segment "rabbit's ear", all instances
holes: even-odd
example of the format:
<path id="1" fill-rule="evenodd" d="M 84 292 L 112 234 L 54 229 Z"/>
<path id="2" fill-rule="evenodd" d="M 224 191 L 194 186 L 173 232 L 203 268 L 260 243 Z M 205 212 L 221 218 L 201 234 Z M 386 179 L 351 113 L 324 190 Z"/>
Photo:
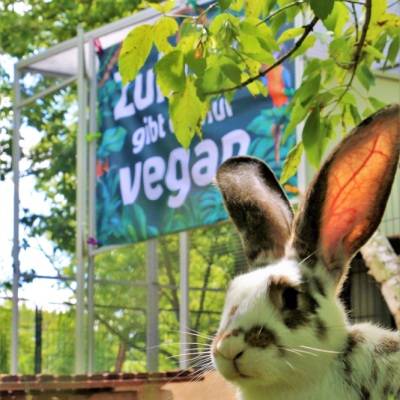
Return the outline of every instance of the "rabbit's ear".
<path id="1" fill-rule="evenodd" d="M 285 247 L 291 232 L 293 213 L 289 202 L 283 190 L 272 172 L 265 163 L 257 159 L 243 156 L 231 158 L 222 164 L 217 173 L 217 184 L 223 195 L 226 207 L 241 236 L 247 258 L 251 263 L 269 262 L 280 258 L 284 255 Z"/>
<path id="2" fill-rule="evenodd" d="M 383 109 L 364 121 L 343 140 L 323 165 L 307 194 L 304 207 L 295 223 L 293 245 L 300 258 L 309 260 L 308 265 L 314 265 L 317 257 L 321 258 L 338 283 L 346 271 L 346 264 L 354 254 L 369 238 L 376 229 L 381 221 L 397 168 L 400 148 L 400 131 L 399 106 L 395 105 Z"/>

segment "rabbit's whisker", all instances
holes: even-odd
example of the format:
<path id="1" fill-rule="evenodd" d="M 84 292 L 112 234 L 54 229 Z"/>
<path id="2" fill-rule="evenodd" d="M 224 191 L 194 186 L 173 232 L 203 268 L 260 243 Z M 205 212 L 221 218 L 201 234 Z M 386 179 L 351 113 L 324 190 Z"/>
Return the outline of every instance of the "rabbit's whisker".
<path id="1" fill-rule="evenodd" d="M 295 370 L 294 366 L 288 361 L 286 359 L 285 363 L 293 370 Z"/>
<path id="2" fill-rule="evenodd" d="M 308 346 L 301 345 L 300 347 L 303 348 L 310 350 L 316 351 L 319 352 L 328 353 L 337 354 L 341 354 L 342 352 L 330 350 L 323 349 L 317 348 L 312 347 Z"/>

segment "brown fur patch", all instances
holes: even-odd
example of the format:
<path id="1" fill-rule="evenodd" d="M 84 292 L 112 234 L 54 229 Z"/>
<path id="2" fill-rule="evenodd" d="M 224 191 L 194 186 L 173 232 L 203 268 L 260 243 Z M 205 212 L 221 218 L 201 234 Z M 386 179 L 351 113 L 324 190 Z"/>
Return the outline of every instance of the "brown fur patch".
<path id="1" fill-rule="evenodd" d="M 233 317 L 236 312 L 238 309 L 238 305 L 234 305 L 230 310 L 228 314 L 228 317 Z"/>
<path id="2" fill-rule="evenodd" d="M 245 331 L 241 328 L 237 328 L 237 329 L 232 330 L 231 335 L 236 337 L 237 336 L 238 336 L 244 332 Z"/>
<path id="3" fill-rule="evenodd" d="M 294 287 L 293 282 L 292 282 L 285 276 L 279 276 L 275 277 L 272 277 L 270 283 L 269 289 L 268 291 L 268 295 L 272 304 L 279 310 L 281 310 L 283 305 L 282 298 L 282 292 L 284 288 L 290 287 Z"/>
<path id="4" fill-rule="evenodd" d="M 365 342 L 365 338 L 361 331 L 355 329 L 349 333 L 346 344 L 346 346 L 342 354 L 342 359 L 345 378 L 349 385 L 352 385 L 352 367 L 350 359 L 353 353 L 357 346 Z"/>
<path id="5" fill-rule="evenodd" d="M 364 400 L 369 400 L 370 398 L 370 393 L 368 389 L 364 386 L 362 386 L 361 389 L 361 399 Z"/>
<path id="6" fill-rule="evenodd" d="M 315 321 L 315 326 L 316 336 L 320 339 L 324 339 L 326 336 L 327 332 L 327 328 L 325 324 L 320 318 L 316 318 Z"/>
<path id="7" fill-rule="evenodd" d="M 391 337 L 386 337 L 376 346 L 375 351 L 376 353 L 381 355 L 386 354 L 394 353 L 400 351 L 400 340 L 397 340 Z"/>
<path id="8" fill-rule="evenodd" d="M 245 342 L 251 346 L 256 347 L 264 348 L 272 344 L 276 344 L 277 341 L 275 333 L 269 329 L 263 326 L 253 326 L 250 330 L 246 332 L 244 338 Z"/>

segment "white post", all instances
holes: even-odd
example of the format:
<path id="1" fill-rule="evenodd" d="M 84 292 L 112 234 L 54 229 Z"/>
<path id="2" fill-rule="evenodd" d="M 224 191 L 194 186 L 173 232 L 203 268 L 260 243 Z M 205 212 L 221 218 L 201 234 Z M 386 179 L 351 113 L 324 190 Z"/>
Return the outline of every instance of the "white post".
<path id="1" fill-rule="evenodd" d="M 189 345 L 188 347 L 189 339 L 189 274 L 189 236 L 188 232 L 181 232 L 179 235 L 180 247 L 180 303 L 179 314 L 180 336 L 180 368 L 185 369 L 189 368 Z"/>
<path id="2" fill-rule="evenodd" d="M 88 319 L 87 323 L 88 335 L 88 373 L 94 373 L 95 341 L 94 325 L 95 321 L 94 297 L 95 257 L 93 253 L 93 245 L 89 244 L 88 249 L 88 258 L 87 299 L 87 307 Z M 89 144 L 89 181 L 88 188 L 89 192 L 88 211 L 88 223 L 89 237 L 96 238 L 96 147 L 96 141 L 92 140 Z M 97 107 L 97 95 L 96 56 L 93 38 L 89 43 L 90 92 L 89 101 L 89 132 L 93 134 L 97 129 L 96 119 Z"/>
<path id="3" fill-rule="evenodd" d="M 14 186 L 13 224 L 13 271 L 12 294 L 12 323 L 11 346 L 11 374 L 18 374 L 18 362 L 19 342 L 18 338 L 19 316 L 19 294 L 18 296 L 20 274 L 19 255 L 19 175 L 20 147 L 20 127 L 21 123 L 20 104 L 20 73 L 16 64 L 14 67 L 14 79 L 13 88 L 14 92 L 13 113 L 13 134 L 12 157 L 12 162 Z"/>
<path id="4" fill-rule="evenodd" d="M 150 239 L 147 244 L 147 335 L 147 370 L 150 372 L 158 372 L 158 356 L 159 352 L 158 348 L 159 344 L 158 319 L 159 307 L 158 308 L 159 298 L 158 273 L 157 242 L 156 239 Z"/>
<path id="5" fill-rule="evenodd" d="M 76 272 L 76 315 L 75 338 L 75 373 L 80 374 L 85 372 L 85 343 L 86 339 L 85 330 L 85 295 L 84 291 L 85 287 L 85 272 L 84 259 L 85 237 L 86 201 L 86 193 L 87 189 L 86 180 L 87 167 L 86 144 L 87 120 L 86 122 L 87 91 L 85 73 L 84 42 L 84 33 L 82 27 L 78 27 L 77 33 L 78 37 L 78 122 L 77 141 L 76 190 L 76 263 L 77 267 Z"/>

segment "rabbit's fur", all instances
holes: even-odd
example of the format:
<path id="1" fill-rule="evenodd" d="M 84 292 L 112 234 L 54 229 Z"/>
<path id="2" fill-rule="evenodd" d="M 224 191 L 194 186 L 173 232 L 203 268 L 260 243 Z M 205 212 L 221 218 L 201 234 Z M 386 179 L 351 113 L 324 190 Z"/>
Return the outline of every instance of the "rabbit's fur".
<path id="1" fill-rule="evenodd" d="M 304 205 L 294 220 L 291 206 L 273 174 L 262 161 L 248 157 L 238 157 L 227 160 L 220 168 L 217 175 L 217 183 L 223 195 L 226 207 L 241 236 L 247 257 L 251 263 L 262 263 L 266 266 L 237 277 L 230 284 L 218 332 L 212 344 L 213 361 L 220 373 L 237 388 L 239 400 L 351 400 L 359 399 L 386 400 L 390 394 L 400 400 L 400 334 L 366 324 L 350 325 L 338 296 L 347 271 L 347 266 L 354 254 L 369 238 L 380 223 L 398 164 L 400 148 L 399 106 L 390 106 L 370 117 L 346 137 L 324 164 L 308 190 Z"/>

